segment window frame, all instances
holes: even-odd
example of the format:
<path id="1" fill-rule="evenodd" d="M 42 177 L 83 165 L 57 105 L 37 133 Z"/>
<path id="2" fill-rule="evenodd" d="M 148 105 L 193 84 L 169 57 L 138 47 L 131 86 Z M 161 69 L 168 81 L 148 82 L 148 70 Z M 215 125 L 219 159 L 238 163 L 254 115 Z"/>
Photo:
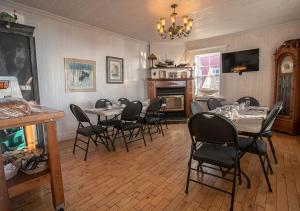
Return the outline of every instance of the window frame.
<path id="1" fill-rule="evenodd" d="M 221 94 L 221 77 L 222 69 L 221 71 L 222 66 L 221 55 L 221 51 L 217 51 L 217 52 L 204 53 L 195 55 L 194 57 L 195 61 L 195 78 L 194 91 L 194 95 L 197 96 L 203 96 L 205 95 L 201 95 L 199 91 L 200 87 L 198 87 L 199 81 L 201 77 L 212 77 L 217 76 L 219 77 L 218 86 L 218 92 L 213 95 L 218 96 L 222 95 Z M 213 54 L 217 54 L 219 57 L 219 73 L 210 75 L 200 75 L 200 71 L 201 67 L 208 67 L 208 72 L 213 66 L 218 67 L 214 65 L 210 66 L 211 56 L 215 55 Z M 203 66 L 199 65 L 199 57 L 208 57 L 209 61 L 208 62 L 208 66 Z"/>

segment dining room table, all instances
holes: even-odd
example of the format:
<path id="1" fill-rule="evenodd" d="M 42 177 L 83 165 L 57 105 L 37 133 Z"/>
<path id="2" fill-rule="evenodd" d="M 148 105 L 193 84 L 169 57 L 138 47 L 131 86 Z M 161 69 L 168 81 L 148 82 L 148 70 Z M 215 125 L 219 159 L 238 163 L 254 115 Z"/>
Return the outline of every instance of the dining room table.
<path id="1" fill-rule="evenodd" d="M 238 132 L 241 133 L 247 132 L 248 133 L 256 134 L 260 132 L 263 122 L 266 118 L 269 110 L 269 107 L 263 106 L 247 106 L 232 104 L 234 105 L 227 105 L 220 107 L 217 108 L 209 112 L 211 112 L 216 113 L 226 117 L 231 120 L 236 127 Z"/>
<path id="2" fill-rule="evenodd" d="M 108 117 L 115 116 L 117 116 L 122 113 L 122 112 L 126 106 L 127 105 L 111 104 L 113 105 L 102 108 L 85 108 L 84 110 L 86 113 L 99 115 L 100 117 L 104 117 L 107 121 Z M 143 102 L 142 103 L 143 107 L 142 108 L 142 113 L 146 113 L 150 103 L 147 101 Z M 166 104 L 162 104 L 162 108 L 166 106 Z"/>

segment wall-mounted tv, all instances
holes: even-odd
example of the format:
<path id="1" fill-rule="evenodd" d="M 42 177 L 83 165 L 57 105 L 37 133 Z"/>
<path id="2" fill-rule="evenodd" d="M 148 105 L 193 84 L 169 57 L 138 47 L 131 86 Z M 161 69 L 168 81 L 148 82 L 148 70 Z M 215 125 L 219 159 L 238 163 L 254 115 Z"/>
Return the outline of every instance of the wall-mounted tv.
<path id="1" fill-rule="evenodd" d="M 240 74 L 244 72 L 253 71 L 259 71 L 259 49 L 250 49 L 252 50 L 247 50 L 235 52 L 225 53 L 222 54 L 222 72 L 225 73 L 238 73 Z"/>

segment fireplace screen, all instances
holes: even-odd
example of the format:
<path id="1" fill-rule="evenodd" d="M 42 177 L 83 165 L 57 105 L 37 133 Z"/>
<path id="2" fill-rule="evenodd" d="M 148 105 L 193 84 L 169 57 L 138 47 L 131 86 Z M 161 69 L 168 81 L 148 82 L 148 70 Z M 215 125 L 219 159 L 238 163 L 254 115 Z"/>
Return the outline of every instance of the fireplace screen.
<path id="1" fill-rule="evenodd" d="M 165 100 L 166 106 L 164 110 L 165 111 L 184 111 L 184 95 L 167 95 L 165 96 L 160 96 L 163 97 Z"/>

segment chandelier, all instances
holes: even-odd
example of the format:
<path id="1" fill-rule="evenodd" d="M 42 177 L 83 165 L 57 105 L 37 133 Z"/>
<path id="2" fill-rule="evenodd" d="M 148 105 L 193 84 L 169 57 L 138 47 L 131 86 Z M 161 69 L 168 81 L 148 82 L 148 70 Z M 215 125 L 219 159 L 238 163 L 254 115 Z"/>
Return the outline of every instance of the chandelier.
<path id="1" fill-rule="evenodd" d="M 182 16 L 183 24 L 183 26 L 177 25 L 176 24 L 176 18 L 177 14 L 175 10 L 178 5 L 176 4 L 172 4 L 171 7 L 173 10 L 173 12 L 170 16 L 172 24 L 171 25 L 167 30 L 166 27 L 166 19 L 164 18 L 160 18 L 160 19 L 157 23 L 157 28 L 158 32 L 163 39 L 166 39 L 169 34 L 170 39 L 172 39 L 173 40 L 176 36 L 180 38 L 184 36 L 185 37 L 187 37 L 191 32 L 193 23 L 193 19 L 189 19 L 187 15 Z"/>

